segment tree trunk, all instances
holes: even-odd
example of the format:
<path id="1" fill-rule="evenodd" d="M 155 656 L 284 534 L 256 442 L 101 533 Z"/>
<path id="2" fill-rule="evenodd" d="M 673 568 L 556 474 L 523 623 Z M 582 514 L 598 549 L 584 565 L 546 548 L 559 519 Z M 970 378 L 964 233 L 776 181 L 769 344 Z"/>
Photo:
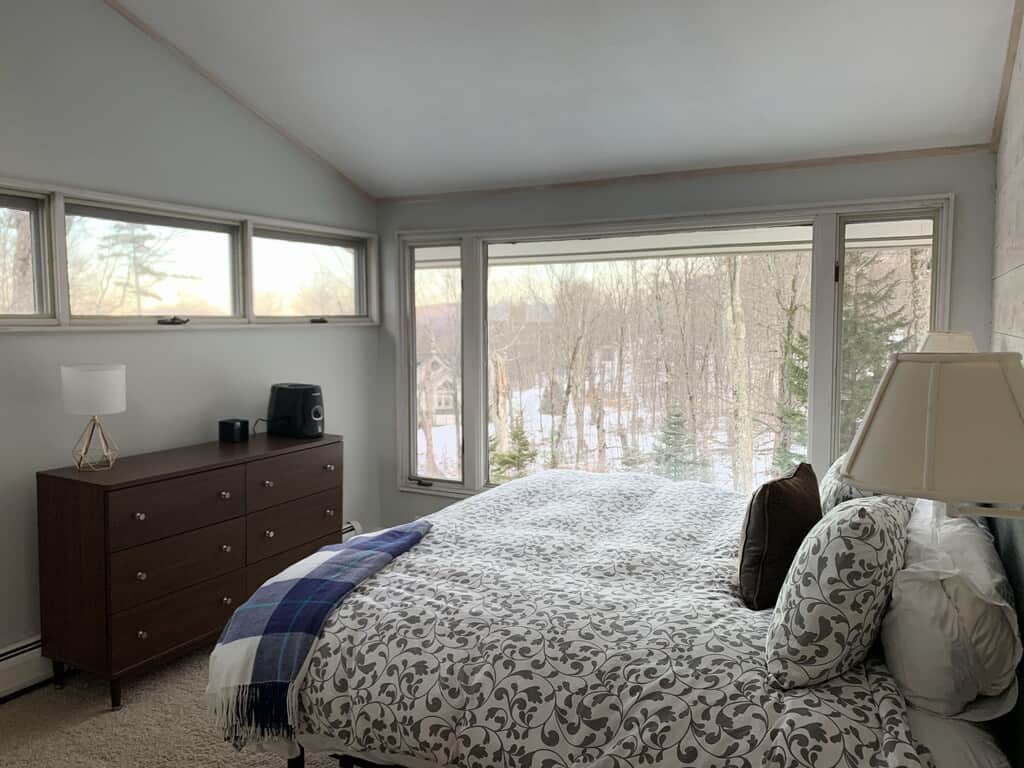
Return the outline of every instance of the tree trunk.
<path id="1" fill-rule="evenodd" d="M 753 463 L 752 428 L 749 391 L 749 360 L 746 342 L 746 324 L 741 292 L 742 265 L 739 256 L 732 256 L 727 258 L 728 289 L 727 320 L 730 369 L 732 412 L 732 463 L 734 489 L 745 492 L 751 487 Z"/>

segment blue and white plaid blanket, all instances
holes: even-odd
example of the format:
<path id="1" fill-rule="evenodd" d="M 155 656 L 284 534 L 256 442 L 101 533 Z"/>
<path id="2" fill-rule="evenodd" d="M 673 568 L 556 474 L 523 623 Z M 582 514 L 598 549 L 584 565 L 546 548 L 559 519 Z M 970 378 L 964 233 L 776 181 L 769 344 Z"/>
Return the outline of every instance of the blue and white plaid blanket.
<path id="1" fill-rule="evenodd" d="M 428 521 L 419 521 L 325 547 L 266 582 L 233 614 L 211 655 L 209 681 L 206 693 L 212 715 L 226 738 L 239 748 L 253 739 L 291 738 L 297 718 L 298 691 L 307 667 L 309 652 L 330 612 L 351 590 L 417 544 L 432 526 Z"/>

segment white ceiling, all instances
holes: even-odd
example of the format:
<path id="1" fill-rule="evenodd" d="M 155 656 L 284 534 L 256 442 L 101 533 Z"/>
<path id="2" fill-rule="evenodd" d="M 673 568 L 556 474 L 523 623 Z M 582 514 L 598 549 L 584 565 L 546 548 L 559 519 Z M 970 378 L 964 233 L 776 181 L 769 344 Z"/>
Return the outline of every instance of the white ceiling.
<path id="1" fill-rule="evenodd" d="M 1008 36 L 1012 0 L 484 0 L 123 0 L 121 4 L 198 62 L 249 105 L 315 151 L 373 195 L 390 196 L 547 183 L 672 170 L 987 142 L 991 134 Z"/>

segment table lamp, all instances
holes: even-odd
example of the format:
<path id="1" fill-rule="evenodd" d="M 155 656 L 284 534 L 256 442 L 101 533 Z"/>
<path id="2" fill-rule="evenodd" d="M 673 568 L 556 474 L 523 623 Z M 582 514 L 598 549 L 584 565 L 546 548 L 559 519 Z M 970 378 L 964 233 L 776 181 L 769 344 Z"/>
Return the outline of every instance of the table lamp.
<path id="1" fill-rule="evenodd" d="M 72 452 L 75 467 L 83 471 L 95 471 L 111 469 L 118 456 L 117 446 L 103 428 L 98 416 L 126 411 L 126 366 L 122 364 L 61 365 L 61 385 L 64 408 L 66 413 L 91 416 Z"/>
<path id="2" fill-rule="evenodd" d="M 849 483 L 873 491 L 946 502 L 949 515 L 1024 517 L 1024 383 L 1024 370 L 1019 353 L 978 353 L 971 351 L 922 352 L 895 354 L 881 380 L 839 474 Z M 932 348 L 964 348 L 969 340 L 939 339 Z"/>

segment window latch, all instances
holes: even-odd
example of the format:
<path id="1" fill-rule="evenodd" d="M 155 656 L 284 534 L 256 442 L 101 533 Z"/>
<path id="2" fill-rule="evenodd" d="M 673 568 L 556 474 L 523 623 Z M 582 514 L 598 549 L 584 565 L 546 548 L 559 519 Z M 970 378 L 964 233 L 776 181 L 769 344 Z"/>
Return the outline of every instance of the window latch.
<path id="1" fill-rule="evenodd" d="M 190 322 L 190 318 L 184 318 L 176 315 L 169 318 L 160 318 L 156 321 L 158 325 L 165 325 L 176 326 L 185 325 Z"/>
<path id="2" fill-rule="evenodd" d="M 433 482 L 429 481 L 419 478 L 415 478 L 415 481 L 418 487 L 433 487 Z"/>
<path id="3" fill-rule="evenodd" d="M 321 316 L 322 317 L 318 317 L 310 318 L 308 322 L 315 324 L 327 324 L 328 322 L 326 318 Z"/>

